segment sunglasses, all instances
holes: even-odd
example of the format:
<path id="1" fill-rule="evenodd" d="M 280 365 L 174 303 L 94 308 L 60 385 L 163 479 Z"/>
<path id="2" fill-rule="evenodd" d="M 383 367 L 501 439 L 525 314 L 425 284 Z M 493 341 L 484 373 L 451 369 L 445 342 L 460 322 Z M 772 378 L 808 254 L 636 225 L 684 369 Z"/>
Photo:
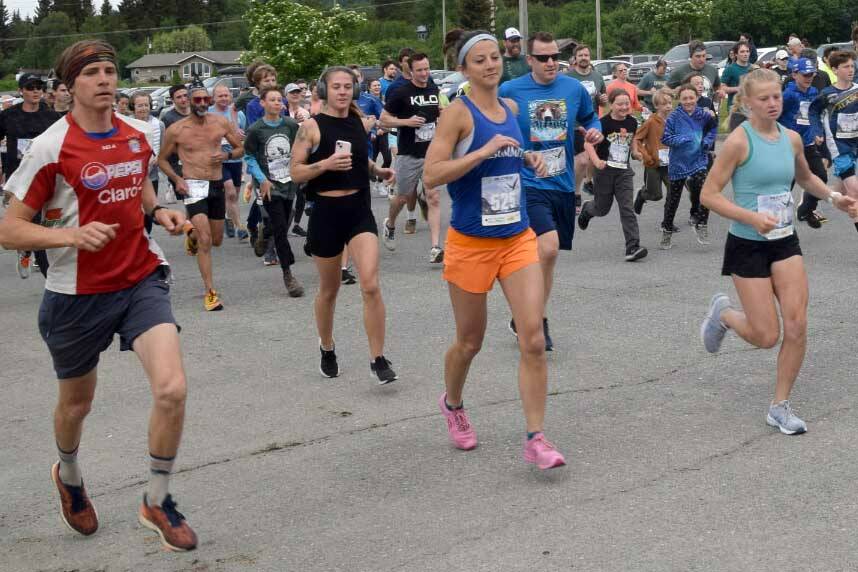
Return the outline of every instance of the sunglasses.
<path id="1" fill-rule="evenodd" d="M 205 96 L 199 97 L 196 96 L 192 98 L 192 102 L 195 104 L 207 103 L 211 103 L 212 99 L 212 98 L 208 96 Z"/>
<path id="2" fill-rule="evenodd" d="M 33 84 L 29 84 L 31 85 L 25 85 L 22 89 L 26 91 L 44 91 L 44 88 L 45 89 L 43 85 Z"/>
<path id="3" fill-rule="evenodd" d="M 560 60 L 560 53 L 555 53 L 553 54 L 532 54 L 533 58 L 542 63 L 547 63 L 551 59 L 556 62 Z"/>

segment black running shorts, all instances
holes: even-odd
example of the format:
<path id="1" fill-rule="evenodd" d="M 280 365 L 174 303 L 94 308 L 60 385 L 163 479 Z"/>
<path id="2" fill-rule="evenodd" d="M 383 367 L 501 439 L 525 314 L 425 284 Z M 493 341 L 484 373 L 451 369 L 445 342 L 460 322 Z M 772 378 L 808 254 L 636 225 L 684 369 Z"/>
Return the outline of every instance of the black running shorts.
<path id="1" fill-rule="evenodd" d="M 722 269 L 722 275 L 727 276 L 735 275 L 742 278 L 771 278 L 771 267 L 773 263 L 795 256 L 802 256 L 798 235 L 794 232 L 791 236 L 776 240 L 752 240 L 741 238 L 729 233 L 726 241 L 724 259 Z"/>
<path id="2" fill-rule="evenodd" d="M 323 258 L 335 257 L 341 254 L 345 246 L 356 236 L 363 233 L 378 235 L 378 227 L 370 206 L 370 196 L 368 190 L 364 190 L 344 197 L 335 197 L 316 195 L 312 212 L 309 218 L 308 229 L 308 243 L 311 254 Z"/>

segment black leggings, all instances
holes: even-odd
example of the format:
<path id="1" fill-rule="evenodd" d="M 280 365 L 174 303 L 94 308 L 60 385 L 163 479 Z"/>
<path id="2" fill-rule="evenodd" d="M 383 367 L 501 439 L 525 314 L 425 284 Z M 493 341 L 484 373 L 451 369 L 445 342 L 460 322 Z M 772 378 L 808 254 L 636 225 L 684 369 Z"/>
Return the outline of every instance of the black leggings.
<path id="1" fill-rule="evenodd" d="M 294 218 L 294 224 L 299 226 L 304 214 L 305 202 L 305 195 L 304 186 L 302 185 L 297 191 L 295 201 L 293 214 Z"/>
<path id="2" fill-rule="evenodd" d="M 819 178 L 826 184 L 828 181 L 827 172 L 823 160 L 823 156 L 819 146 L 812 144 L 804 147 L 804 154 L 811 172 Z M 805 191 L 803 195 L 802 203 L 798 209 L 801 214 L 806 215 L 815 210 L 818 205 L 819 199 L 813 195 Z"/>
<path id="3" fill-rule="evenodd" d="M 376 136 L 372 159 L 375 160 L 378 154 L 381 153 L 383 160 L 382 168 L 390 168 L 392 161 L 392 157 L 389 146 L 388 134 L 386 132 L 382 135 L 378 135 Z"/>
<path id="4" fill-rule="evenodd" d="M 708 222 L 709 210 L 700 204 L 700 194 L 707 175 L 707 171 L 703 170 L 697 172 L 686 178 L 670 181 L 670 188 L 665 201 L 664 212 L 664 218 L 662 222 L 662 228 L 669 230 L 673 229 L 675 215 L 679 204 L 683 188 L 687 185 L 691 201 L 690 217 L 696 218 L 698 225 L 706 225 Z"/>
<path id="5" fill-rule="evenodd" d="M 292 209 L 293 199 L 286 199 L 276 196 L 272 196 L 271 199 L 264 199 L 263 204 L 268 215 L 269 224 L 264 227 L 263 231 L 264 235 L 268 235 L 270 230 L 271 235 L 273 235 L 275 246 L 282 269 L 287 270 L 295 261 L 288 239 L 289 221 Z"/>

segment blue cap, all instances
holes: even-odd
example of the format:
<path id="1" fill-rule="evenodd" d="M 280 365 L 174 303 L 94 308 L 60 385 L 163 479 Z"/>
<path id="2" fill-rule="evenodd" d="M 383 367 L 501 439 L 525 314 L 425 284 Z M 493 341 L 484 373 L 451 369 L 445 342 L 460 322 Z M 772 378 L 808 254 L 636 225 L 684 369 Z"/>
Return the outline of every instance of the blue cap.
<path id="1" fill-rule="evenodd" d="M 816 66 L 810 59 L 806 58 L 799 58 L 801 59 L 790 61 L 790 70 L 805 75 L 813 74 L 817 72 Z"/>

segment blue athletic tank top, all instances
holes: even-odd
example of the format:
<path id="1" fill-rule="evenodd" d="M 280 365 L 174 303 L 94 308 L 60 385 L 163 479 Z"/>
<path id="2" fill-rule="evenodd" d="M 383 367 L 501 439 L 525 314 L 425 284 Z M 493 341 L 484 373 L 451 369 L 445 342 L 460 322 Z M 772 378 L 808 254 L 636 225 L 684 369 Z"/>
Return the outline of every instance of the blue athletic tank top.
<path id="1" fill-rule="evenodd" d="M 461 101 L 468 107 L 473 120 L 473 130 L 469 136 L 457 144 L 452 157 L 458 158 L 482 147 L 497 134 L 505 135 L 517 140 L 522 147 L 517 148 L 509 147 L 503 148 L 459 179 L 448 184 L 447 188 L 452 200 L 451 226 L 462 234 L 480 237 L 503 238 L 519 234 L 529 227 L 529 223 L 521 181 L 521 170 L 523 166 L 523 138 L 515 116 L 503 101 L 499 100 L 506 113 L 506 119 L 501 123 L 496 123 L 485 116 L 467 96 L 460 96 Z"/>
<path id="2" fill-rule="evenodd" d="M 754 227 L 734 221 L 731 225 L 729 232 L 740 238 L 762 241 L 782 238 L 792 235 L 794 231 L 794 201 L 790 190 L 795 172 L 795 152 L 789 137 L 783 127 L 778 124 L 779 138 L 775 141 L 768 140 L 759 135 L 747 120 L 741 126 L 747 134 L 749 149 L 748 159 L 734 171 L 732 182 L 735 203 L 740 207 L 756 212 L 768 212 L 780 219 L 777 227 L 765 236 L 758 233 Z"/>

